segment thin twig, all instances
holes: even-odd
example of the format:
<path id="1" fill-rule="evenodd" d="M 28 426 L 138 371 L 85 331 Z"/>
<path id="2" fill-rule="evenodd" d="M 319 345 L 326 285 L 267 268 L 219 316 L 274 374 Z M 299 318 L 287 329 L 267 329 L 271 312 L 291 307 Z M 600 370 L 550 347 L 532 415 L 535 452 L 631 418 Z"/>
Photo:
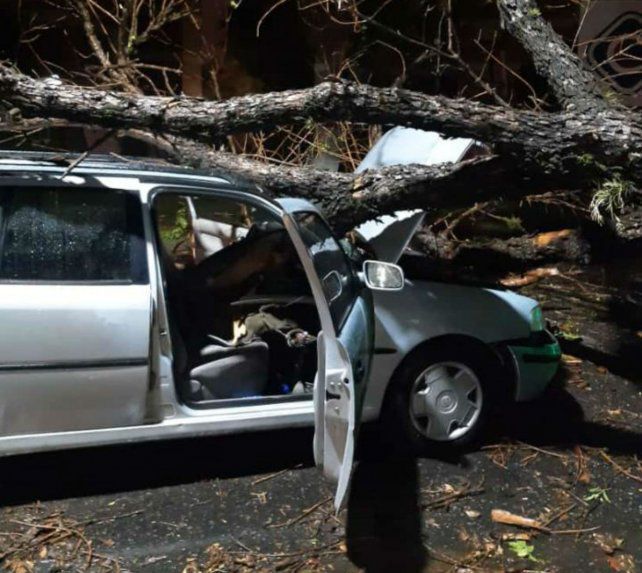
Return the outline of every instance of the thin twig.
<path id="1" fill-rule="evenodd" d="M 292 470 L 289 469 L 291 468 L 286 468 L 286 469 L 276 472 L 266 476 L 264 476 L 252 482 L 251 483 L 252 486 L 255 486 L 280 476 Z"/>
<path id="2" fill-rule="evenodd" d="M 299 515 L 285 522 L 280 523 L 271 525 L 267 527 L 273 528 L 277 528 L 288 527 L 300 521 L 312 513 L 317 509 L 332 500 L 332 496 L 318 502 L 309 508 L 305 510 Z"/>
<path id="3" fill-rule="evenodd" d="M 621 473 L 627 477 L 642 484 L 642 476 L 637 476 L 631 473 L 616 462 L 602 450 L 600 450 L 600 454 L 603 458 L 606 461 L 612 465 Z"/>

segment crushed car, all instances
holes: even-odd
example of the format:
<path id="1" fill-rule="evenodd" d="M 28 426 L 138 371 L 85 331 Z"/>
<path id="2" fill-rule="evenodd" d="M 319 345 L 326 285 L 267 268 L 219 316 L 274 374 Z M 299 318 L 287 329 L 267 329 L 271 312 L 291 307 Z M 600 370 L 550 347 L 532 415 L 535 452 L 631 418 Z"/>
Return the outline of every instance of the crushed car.
<path id="1" fill-rule="evenodd" d="M 345 504 L 360 420 L 372 422 L 390 410 L 389 420 L 408 430 L 404 435 L 415 442 L 461 442 L 481 430 L 500 388 L 509 388 L 516 399 L 534 397 L 548 383 L 558 349 L 546 332 L 537 302 L 512 293 L 404 280 L 403 270 L 392 260 L 365 260 L 356 266 L 314 205 L 299 199 L 272 199 L 261 190 L 226 176 L 214 176 L 176 167 L 93 155 L 79 162 L 61 161 L 60 155 L 1 152 L 0 165 L 0 455 L 151 440 L 192 437 L 315 425 L 314 453 L 316 462 L 336 485 L 335 507 Z M 512 368 L 512 381 L 503 374 Z"/>

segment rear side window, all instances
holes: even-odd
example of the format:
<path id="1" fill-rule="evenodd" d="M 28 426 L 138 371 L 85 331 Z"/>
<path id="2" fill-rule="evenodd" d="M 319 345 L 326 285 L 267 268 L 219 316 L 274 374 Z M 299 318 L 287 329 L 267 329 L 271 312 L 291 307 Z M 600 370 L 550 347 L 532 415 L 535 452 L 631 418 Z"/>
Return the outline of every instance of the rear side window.
<path id="1" fill-rule="evenodd" d="M 107 189 L 33 188 L 0 189 L 0 280 L 70 282 L 110 282 L 143 283 L 147 281 L 146 261 L 141 208 L 139 198 L 130 193 Z"/>

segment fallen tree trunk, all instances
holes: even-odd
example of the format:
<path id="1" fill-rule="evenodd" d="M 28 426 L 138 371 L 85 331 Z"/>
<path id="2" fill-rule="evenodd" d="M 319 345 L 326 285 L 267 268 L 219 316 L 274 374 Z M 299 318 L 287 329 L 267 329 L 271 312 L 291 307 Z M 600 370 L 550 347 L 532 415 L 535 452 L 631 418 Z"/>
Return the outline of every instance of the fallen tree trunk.
<path id="1" fill-rule="evenodd" d="M 520 162 L 522 170 L 531 177 L 547 175 L 574 181 L 577 187 L 591 183 L 596 176 L 596 161 L 607 167 L 612 164 L 626 166 L 624 176 L 642 186 L 642 125 L 634 114 L 616 109 L 551 113 L 535 112 L 487 105 L 462 99 L 452 99 L 393 88 L 380 88 L 343 82 L 326 82 L 308 89 L 238 97 L 223 101 L 206 101 L 194 98 L 145 96 L 67 85 L 57 80 L 34 80 L 4 65 L 0 65 L 0 97 L 18 107 L 26 117 L 49 117 L 112 128 L 138 128 L 211 143 L 233 133 L 268 130 L 282 124 L 300 124 L 310 121 L 333 121 L 346 120 L 374 124 L 403 125 L 440 132 L 448 136 L 469 137 L 486 143 L 498 152 Z"/>
<path id="2" fill-rule="evenodd" d="M 616 233 L 623 240 L 629 242 L 642 242 L 642 192 L 637 192 L 634 197 L 628 197 L 627 203 L 624 207 L 622 212 L 618 217 Z"/>
<path id="3" fill-rule="evenodd" d="M 331 172 L 259 162 L 238 155 L 215 151 L 201 144 L 178 138 L 175 142 L 177 158 L 183 163 L 194 167 L 234 174 L 257 183 L 276 195 L 298 196 L 311 200 L 320 206 L 338 231 L 346 231 L 365 221 L 402 209 L 419 208 L 430 211 L 442 208 L 461 208 L 475 201 L 497 198 L 499 188 L 507 196 L 520 196 L 544 188 L 559 189 L 562 185 L 561 180 L 535 180 L 514 169 L 514 164 L 495 156 L 481 157 L 464 162 L 429 166 L 419 165 L 400 165 L 365 171 L 358 175 Z"/>

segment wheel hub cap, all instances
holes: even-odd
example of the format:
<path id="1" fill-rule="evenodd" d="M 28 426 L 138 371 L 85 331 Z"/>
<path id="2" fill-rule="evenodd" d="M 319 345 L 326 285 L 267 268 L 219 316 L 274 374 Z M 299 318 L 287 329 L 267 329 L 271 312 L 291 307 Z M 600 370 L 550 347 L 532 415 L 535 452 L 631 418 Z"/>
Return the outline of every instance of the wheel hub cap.
<path id="1" fill-rule="evenodd" d="M 439 412 L 443 413 L 447 413 L 451 412 L 456 409 L 457 403 L 457 398 L 453 391 L 446 391 L 441 393 L 437 399 L 437 405 Z"/>
<path id="2" fill-rule="evenodd" d="M 410 416 L 413 424 L 418 431 L 429 439 L 437 441 L 452 441 L 462 436 L 472 429 L 479 417 L 482 406 L 482 389 L 478 377 L 466 364 L 455 362 L 439 362 L 428 367 L 414 382 L 410 399 Z"/>

